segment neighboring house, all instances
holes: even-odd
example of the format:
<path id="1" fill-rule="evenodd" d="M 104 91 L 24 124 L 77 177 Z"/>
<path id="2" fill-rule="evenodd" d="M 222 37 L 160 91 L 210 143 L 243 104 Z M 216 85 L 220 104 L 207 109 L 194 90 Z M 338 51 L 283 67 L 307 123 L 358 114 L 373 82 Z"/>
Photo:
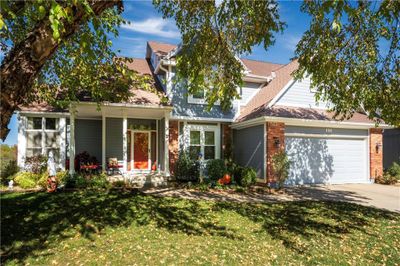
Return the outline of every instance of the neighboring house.
<path id="1" fill-rule="evenodd" d="M 383 165 L 385 169 L 389 168 L 393 163 L 394 162 L 400 163 L 400 129 L 398 128 L 396 129 L 385 129 L 383 133 L 383 143 L 384 147 L 383 154 Z"/>
<path id="2" fill-rule="evenodd" d="M 36 154 L 46 154 L 52 149 L 57 156 L 60 168 L 64 168 L 67 158 L 71 159 L 70 172 L 74 171 L 74 156 L 84 150 L 97 157 L 105 170 L 109 158 L 118 158 L 123 172 L 146 172 L 156 169 L 168 175 L 173 172 L 180 151 L 187 150 L 194 158 L 201 154 L 204 160 L 233 157 L 240 165 L 254 167 L 261 182 L 273 182 L 274 178 L 271 163 L 272 154 L 285 148 L 291 161 L 289 184 L 324 183 L 367 183 L 374 177 L 382 174 L 382 128 L 375 128 L 375 123 L 369 120 L 366 115 L 357 113 L 350 120 L 340 121 L 333 119 L 325 103 L 316 103 L 308 77 L 301 81 L 294 81 L 291 74 L 298 66 L 296 61 L 283 65 L 245 59 L 241 59 L 246 69 L 244 86 L 238 90 L 242 99 L 234 100 L 232 110 L 224 111 L 216 104 L 209 112 L 203 95 L 188 95 L 186 85 L 174 83 L 175 69 L 174 55 L 180 50 L 176 45 L 153 42 L 147 42 L 146 59 L 135 59 L 128 67 L 142 74 L 153 76 L 156 90 L 168 97 L 169 103 L 163 104 L 158 94 L 134 89 L 135 96 L 126 102 L 112 103 L 103 103 L 99 111 L 95 103 L 82 101 L 72 104 L 70 110 L 58 110 L 44 104 L 21 107 L 19 114 L 18 149 L 18 162 L 22 167 L 26 157 Z"/>

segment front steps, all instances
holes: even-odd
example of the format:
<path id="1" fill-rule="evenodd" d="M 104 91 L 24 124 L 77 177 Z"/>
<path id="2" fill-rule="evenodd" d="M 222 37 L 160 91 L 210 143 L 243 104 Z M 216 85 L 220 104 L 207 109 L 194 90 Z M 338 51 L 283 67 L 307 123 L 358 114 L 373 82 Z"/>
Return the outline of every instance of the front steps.
<path id="1" fill-rule="evenodd" d="M 171 180 L 172 182 L 172 178 L 166 176 L 162 173 L 125 173 L 127 174 L 122 174 L 110 176 L 109 179 L 111 182 L 120 181 L 124 181 L 128 183 L 132 186 L 135 187 L 140 188 L 147 187 L 145 188 L 156 187 L 166 187 Z"/>

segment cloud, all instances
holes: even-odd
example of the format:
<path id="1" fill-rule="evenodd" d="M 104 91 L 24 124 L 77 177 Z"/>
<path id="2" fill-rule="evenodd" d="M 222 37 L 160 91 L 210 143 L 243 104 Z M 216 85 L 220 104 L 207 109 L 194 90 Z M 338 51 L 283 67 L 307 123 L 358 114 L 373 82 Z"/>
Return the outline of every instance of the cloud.
<path id="1" fill-rule="evenodd" d="M 144 58 L 146 50 L 146 39 L 138 37 L 136 37 L 120 36 L 119 38 L 114 41 L 113 49 L 121 51 L 118 54 L 122 56 L 140 58 Z"/>
<path id="2" fill-rule="evenodd" d="M 169 21 L 165 20 L 161 18 L 151 18 L 141 21 L 131 21 L 131 24 L 124 25 L 120 26 L 124 29 L 133 31 L 145 34 L 153 35 L 166 38 L 171 38 L 173 39 L 180 38 L 180 33 L 176 29 L 175 25 Z"/>

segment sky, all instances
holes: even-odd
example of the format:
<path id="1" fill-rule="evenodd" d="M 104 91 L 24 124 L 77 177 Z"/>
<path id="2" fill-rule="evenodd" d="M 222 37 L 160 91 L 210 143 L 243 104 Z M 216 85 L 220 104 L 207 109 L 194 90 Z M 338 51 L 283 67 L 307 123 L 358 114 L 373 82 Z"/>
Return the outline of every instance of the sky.
<path id="1" fill-rule="evenodd" d="M 145 54 L 146 42 L 150 40 L 174 44 L 180 43 L 180 34 L 175 24 L 174 20 L 164 20 L 161 15 L 154 7 L 151 1 L 124 1 L 124 2 L 125 9 L 122 16 L 131 23 L 120 28 L 118 38 L 113 38 L 113 48 L 122 56 L 137 58 L 144 58 Z M 309 26 L 310 22 L 310 18 L 305 14 L 301 13 L 300 8 L 302 1 L 281 1 L 279 5 L 281 20 L 287 23 L 287 27 L 282 34 L 278 33 L 275 36 L 276 40 L 275 44 L 266 51 L 262 46 L 255 46 L 252 53 L 243 57 L 251 59 L 284 64 L 288 63 L 294 55 L 295 46 Z M 14 114 L 9 126 L 11 130 L 4 143 L 12 145 L 17 143 L 17 120 Z"/>

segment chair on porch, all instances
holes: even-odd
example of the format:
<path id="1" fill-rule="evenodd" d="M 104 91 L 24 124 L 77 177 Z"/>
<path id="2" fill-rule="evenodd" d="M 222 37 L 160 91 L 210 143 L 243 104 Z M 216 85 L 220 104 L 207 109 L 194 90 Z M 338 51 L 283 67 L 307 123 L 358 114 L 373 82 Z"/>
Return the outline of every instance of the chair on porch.
<path id="1" fill-rule="evenodd" d="M 122 175 L 121 168 L 123 168 L 123 166 L 122 161 L 118 161 L 118 159 L 116 158 L 110 158 L 108 159 L 107 170 L 107 174 L 109 175 L 113 174 L 114 175 L 116 171 L 117 173 Z"/>

